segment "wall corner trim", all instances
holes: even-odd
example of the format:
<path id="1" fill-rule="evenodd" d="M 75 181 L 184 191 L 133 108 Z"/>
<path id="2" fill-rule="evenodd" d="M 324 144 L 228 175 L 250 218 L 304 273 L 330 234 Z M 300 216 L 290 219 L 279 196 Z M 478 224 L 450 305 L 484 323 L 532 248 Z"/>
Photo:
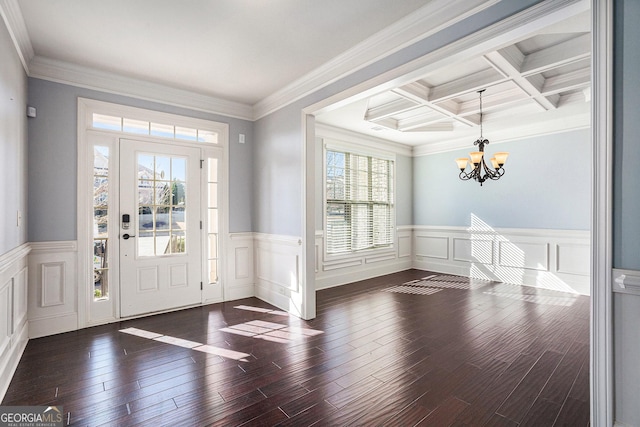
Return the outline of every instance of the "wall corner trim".
<path id="1" fill-rule="evenodd" d="M 640 295 L 640 270 L 635 270 L 615 269 L 612 270 L 612 282 L 616 284 L 612 288 L 613 292 L 629 294 Z"/>

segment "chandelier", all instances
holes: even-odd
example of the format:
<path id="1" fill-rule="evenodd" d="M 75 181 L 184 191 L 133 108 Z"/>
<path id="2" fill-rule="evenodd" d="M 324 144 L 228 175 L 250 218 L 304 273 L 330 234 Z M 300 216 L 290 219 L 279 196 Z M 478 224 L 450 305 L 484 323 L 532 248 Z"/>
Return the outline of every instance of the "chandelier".
<path id="1" fill-rule="evenodd" d="M 494 154 L 494 157 L 490 158 L 491 168 L 484 162 L 484 146 L 490 143 L 487 139 L 483 138 L 483 132 L 482 94 L 486 89 L 478 90 L 479 97 L 480 113 L 480 137 L 473 144 L 478 146 L 479 151 L 470 152 L 471 161 L 469 158 L 458 158 L 455 160 L 460 170 L 459 178 L 464 181 L 472 179 L 480 183 L 481 187 L 486 180 L 498 180 L 503 176 L 505 171 L 503 167 L 509 154 L 508 152 L 498 152 Z M 471 166 L 471 170 L 466 173 L 467 165 Z"/>

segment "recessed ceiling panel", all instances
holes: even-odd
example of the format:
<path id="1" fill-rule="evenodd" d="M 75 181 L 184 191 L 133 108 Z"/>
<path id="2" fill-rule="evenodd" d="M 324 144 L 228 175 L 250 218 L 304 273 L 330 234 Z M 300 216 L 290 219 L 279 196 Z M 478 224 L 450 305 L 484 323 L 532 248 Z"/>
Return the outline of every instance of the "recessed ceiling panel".
<path id="1" fill-rule="evenodd" d="M 426 75 L 422 78 L 419 81 L 429 87 L 433 87 L 445 84 L 480 72 L 489 68 L 486 62 L 480 56 L 461 63 L 450 66 L 440 70 L 435 71 Z"/>

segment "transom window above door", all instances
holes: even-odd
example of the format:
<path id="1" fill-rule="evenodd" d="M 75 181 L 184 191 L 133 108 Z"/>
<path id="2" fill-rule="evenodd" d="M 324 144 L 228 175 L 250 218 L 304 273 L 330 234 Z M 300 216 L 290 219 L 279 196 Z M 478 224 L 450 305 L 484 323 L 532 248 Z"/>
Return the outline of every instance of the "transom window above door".
<path id="1" fill-rule="evenodd" d="M 214 131 L 180 126 L 172 124 L 161 123 L 157 123 L 153 121 L 139 120 L 132 118 L 93 113 L 92 116 L 92 127 L 96 129 L 109 130 L 134 134 L 139 135 L 145 135 L 176 140 L 191 141 L 217 144 L 219 135 Z"/>

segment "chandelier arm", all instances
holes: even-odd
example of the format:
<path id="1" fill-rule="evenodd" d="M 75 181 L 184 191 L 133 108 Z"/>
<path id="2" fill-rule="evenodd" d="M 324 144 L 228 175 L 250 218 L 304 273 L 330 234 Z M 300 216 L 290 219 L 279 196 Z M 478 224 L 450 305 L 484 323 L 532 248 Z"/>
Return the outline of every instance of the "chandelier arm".
<path id="1" fill-rule="evenodd" d="M 459 178 L 464 181 L 465 181 L 469 180 L 473 178 L 471 173 L 468 174 L 463 171 L 461 171 L 459 175 Z"/>

